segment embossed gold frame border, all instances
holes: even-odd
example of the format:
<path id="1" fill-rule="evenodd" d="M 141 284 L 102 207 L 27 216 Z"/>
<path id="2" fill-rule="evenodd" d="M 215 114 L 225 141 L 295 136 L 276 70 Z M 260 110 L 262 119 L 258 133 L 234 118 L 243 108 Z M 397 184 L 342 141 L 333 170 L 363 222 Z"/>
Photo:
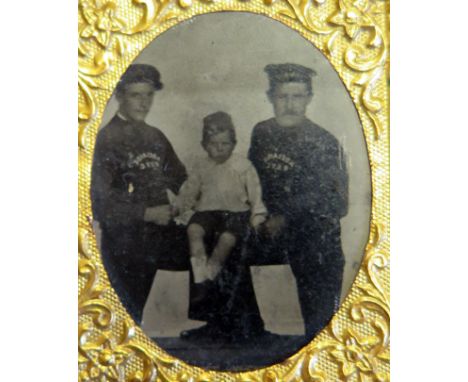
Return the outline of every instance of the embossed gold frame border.
<path id="1" fill-rule="evenodd" d="M 389 3 L 383 0 L 104 0 L 80 0 L 78 17 L 79 39 L 78 65 L 79 119 L 78 139 L 79 151 L 79 381 L 175 381 L 198 382 L 225 381 L 259 382 L 328 381 L 389 381 L 389 131 L 388 106 Z M 371 234 L 360 270 L 349 294 L 330 324 L 310 344 L 282 363 L 258 370 L 240 373 L 207 371 L 187 364 L 167 354 L 153 343 L 129 317 L 110 286 L 101 262 L 92 228 L 92 217 L 89 192 L 91 163 L 95 138 L 104 108 L 120 76 L 146 45 L 167 29 L 193 16 L 217 11 L 242 11 L 265 15 L 281 22 L 298 32 L 322 51 L 340 75 L 357 108 L 364 130 L 372 173 L 372 211 Z"/>

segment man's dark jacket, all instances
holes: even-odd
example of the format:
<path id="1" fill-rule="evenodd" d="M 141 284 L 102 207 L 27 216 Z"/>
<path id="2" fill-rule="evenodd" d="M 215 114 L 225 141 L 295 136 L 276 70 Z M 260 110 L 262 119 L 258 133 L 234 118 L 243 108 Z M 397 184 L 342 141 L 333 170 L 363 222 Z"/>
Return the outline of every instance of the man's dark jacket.
<path id="1" fill-rule="evenodd" d="M 293 127 L 280 127 L 274 118 L 256 124 L 253 130 L 249 157 L 257 170 L 261 181 L 263 198 L 267 208 L 271 214 L 279 214 L 292 219 L 308 214 L 339 219 L 347 214 L 348 202 L 348 177 L 343 153 L 337 139 L 331 134 L 319 126 L 307 119 L 300 125 Z"/>
<path id="2" fill-rule="evenodd" d="M 177 193 L 186 176 L 185 168 L 176 155 L 171 144 L 160 130 L 143 122 L 137 124 L 129 123 L 116 115 L 98 134 L 95 149 L 92 173 L 91 196 L 94 219 L 98 221 L 103 229 L 118 226 L 136 226 L 142 225 L 145 209 L 149 207 L 168 204 L 167 190 Z"/>

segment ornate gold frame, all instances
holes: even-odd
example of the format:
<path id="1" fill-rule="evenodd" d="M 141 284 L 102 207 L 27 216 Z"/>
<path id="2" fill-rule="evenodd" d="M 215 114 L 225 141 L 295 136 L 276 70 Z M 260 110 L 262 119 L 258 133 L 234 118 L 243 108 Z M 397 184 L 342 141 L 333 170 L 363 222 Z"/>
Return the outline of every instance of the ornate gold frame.
<path id="1" fill-rule="evenodd" d="M 389 100 L 388 69 L 389 57 L 389 3 L 383 0 L 109 0 L 79 0 L 79 48 L 78 57 L 79 127 L 78 131 L 79 159 L 79 381 L 180 381 L 193 382 L 230 381 L 286 382 L 301 381 L 389 381 L 389 371 L 389 120 L 388 116 Z M 104 108 L 120 76 L 146 45 L 167 29 L 193 16 L 217 11 L 242 11 L 265 15 L 281 22 L 297 31 L 321 50 L 338 72 L 356 105 L 364 130 L 372 173 L 372 212 L 371 233 L 361 268 L 349 294 L 330 324 L 307 346 L 285 361 L 267 368 L 241 373 L 207 371 L 187 364 L 168 355 L 154 344 L 133 322 L 120 303 L 109 283 L 101 262 L 93 233 L 89 192 L 91 163 L 95 138 Z"/>

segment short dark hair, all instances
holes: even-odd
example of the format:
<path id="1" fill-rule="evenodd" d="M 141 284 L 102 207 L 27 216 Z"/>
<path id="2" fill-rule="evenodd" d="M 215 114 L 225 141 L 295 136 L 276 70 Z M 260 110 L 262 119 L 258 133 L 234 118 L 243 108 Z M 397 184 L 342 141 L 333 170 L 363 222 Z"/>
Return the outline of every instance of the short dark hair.
<path id="1" fill-rule="evenodd" d="M 221 111 L 214 113 L 207 116 L 203 119 L 203 129 L 202 144 L 206 145 L 211 137 L 220 133 L 229 132 L 230 138 L 234 144 L 237 142 L 236 137 L 235 128 L 233 124 L 231 116 L 228 113 Z"/>
<path id="2" fill-rule="evenodd" d="M 317 74 L 313 69 L 302 66 L 302 65 L 290 63 L 286 63 L 284 64 L 271 64 L 267 65 L 264 69 L 268 76 L 270 89 L 268 91 L 269 95 L 272 95 L 277 85 L 280 84 L 294 82 L 304 83 L 306 86 L 308 92 L 311 96 L 313 94 L 312 87 L 312 82 L 311 78 Z"/>
<path id="3" fill-rule="evenodd" d="M 154 66 L 145 64 L 134 64 L 129 66 L 127 70 L 122 76 L 120 80 L 117 85 L 116 90 L 117 93 L 122 93 L 127 85 L 134 83 L 142 83 L 140 82 L 148 83 L 152 85 L 155 91 L 162 89 L 163 85 L 161 81 L 161 76 L 158 70 Z"/>

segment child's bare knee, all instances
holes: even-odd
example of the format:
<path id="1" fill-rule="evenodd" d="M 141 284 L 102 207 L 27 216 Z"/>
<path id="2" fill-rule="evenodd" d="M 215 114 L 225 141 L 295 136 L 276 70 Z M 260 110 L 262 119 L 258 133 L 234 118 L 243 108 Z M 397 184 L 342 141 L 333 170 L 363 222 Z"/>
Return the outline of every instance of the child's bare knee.
<path id="1" fill-rule="evenodd" d="M 232 234 L 228 232 L 225 232 L 221 234 L 218 241 L 220 245 L 224 246 L 225 247 L 231 248 L 235 246 L 237 240 L 235 236 Z"/>
<path id="2" fill-rule="evenodd" d="M 197 224 L 190 224 L 187 229 L 187 232 L 190 238 L 195 239 L 201 239 L 204 237 L 205 233 L 204 228 Z"/>

